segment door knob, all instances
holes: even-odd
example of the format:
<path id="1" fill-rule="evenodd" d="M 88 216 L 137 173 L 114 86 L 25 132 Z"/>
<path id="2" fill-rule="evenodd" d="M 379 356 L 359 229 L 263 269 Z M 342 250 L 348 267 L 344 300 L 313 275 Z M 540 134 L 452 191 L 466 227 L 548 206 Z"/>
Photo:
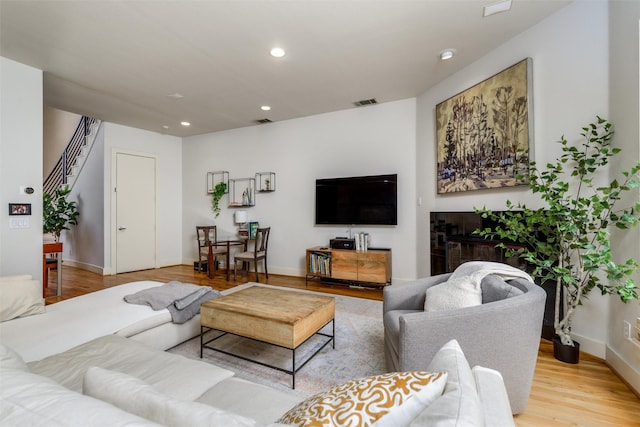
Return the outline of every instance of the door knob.
<path id="1" fill-rule="evenodd" d="M 126 230 L 126 227 L 118 227 L 118 230 L 121 231 Z"/>

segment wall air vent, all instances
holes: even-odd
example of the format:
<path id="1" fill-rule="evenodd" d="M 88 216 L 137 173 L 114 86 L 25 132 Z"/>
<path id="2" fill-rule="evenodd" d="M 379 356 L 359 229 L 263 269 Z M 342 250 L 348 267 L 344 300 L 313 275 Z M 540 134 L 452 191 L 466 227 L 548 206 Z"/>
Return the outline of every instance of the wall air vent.
<path id="1" fill-rule="evenodd" d="M 357 106 L 364 106 L 366 105 L 377 104 L 377 100 L 374 98 L 370 98 L 372 99 L 367 99 L 354 102 L 354 105 Z"/>
<path id="2" fill-rule="evenodd" d="M 261 124 L 270 123 L 273 121 L 267 118 L 263 118 L 265 119 L 259 119 L 255 121 L 256 123 Z"/>

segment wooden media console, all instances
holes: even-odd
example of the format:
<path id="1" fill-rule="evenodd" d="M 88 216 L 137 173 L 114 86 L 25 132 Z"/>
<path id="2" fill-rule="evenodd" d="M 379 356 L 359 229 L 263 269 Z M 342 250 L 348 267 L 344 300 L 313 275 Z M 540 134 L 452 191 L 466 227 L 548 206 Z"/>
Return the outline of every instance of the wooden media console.
<path id="1" fill-rule="evenodd" d="M 369 249 L 365 251 L 360 251 L 344 249 L 335 249 L 317 246 L 306 250 L 306 279 L 318 279 L 322 281 L 327 281 L 347 284 L 374 285 L 391 285 L 392 265 L 392 253 L 390 249 Z"/>

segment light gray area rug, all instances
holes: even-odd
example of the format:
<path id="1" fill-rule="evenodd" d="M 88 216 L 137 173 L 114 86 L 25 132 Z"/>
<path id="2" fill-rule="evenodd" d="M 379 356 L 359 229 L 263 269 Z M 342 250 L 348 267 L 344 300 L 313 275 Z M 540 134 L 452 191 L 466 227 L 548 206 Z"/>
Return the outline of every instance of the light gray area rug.
<path id="1" fill-rule="evenodd" d="M 352 379 L 384 373 L 384 363 L 382 311 L 382 302 L 358 298 L 322 293 L 321 295 L 334 297 L 336 301 L 335 327 L 336 331 L 335 350 L 329 343 L 296 373 L 296 391 L 291 390 L 292 379 L 290 374 L 205 348 L 202 360 L 235 372 L 238 377 L 305 397 L 315 394 Z M 291 350 L 230 335 L 226 335 L 210 345 L 290 370 L 291 368 Z M 200 338 L 196 337 L 167 351 L 200 360 Z M 325 337 L 314 336 L 296 350 L 296 361 L 303 361 L 326 341 Z M 321 331 L 331 334 L 331 323 Z M 233 288 L 237 290 L 256 284 L 250 283 Z M 217 332 L 213 331 L 207 334 L 206 338 L 213 338 Z M 278 288 L 288 290 L 295 290 L 290 288 Z"/>

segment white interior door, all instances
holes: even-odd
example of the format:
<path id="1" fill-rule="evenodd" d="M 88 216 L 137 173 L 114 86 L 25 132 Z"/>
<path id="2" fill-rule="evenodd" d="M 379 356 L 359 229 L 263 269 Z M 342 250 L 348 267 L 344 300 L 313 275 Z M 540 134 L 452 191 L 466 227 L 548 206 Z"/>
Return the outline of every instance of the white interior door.
<path id="1" fill-rule="evenodd" d="M 156 158 L 123 153 L 116 153 L 116 233 L 116 273 L 120 273 L 155 268 L 156 264 Z"/>

